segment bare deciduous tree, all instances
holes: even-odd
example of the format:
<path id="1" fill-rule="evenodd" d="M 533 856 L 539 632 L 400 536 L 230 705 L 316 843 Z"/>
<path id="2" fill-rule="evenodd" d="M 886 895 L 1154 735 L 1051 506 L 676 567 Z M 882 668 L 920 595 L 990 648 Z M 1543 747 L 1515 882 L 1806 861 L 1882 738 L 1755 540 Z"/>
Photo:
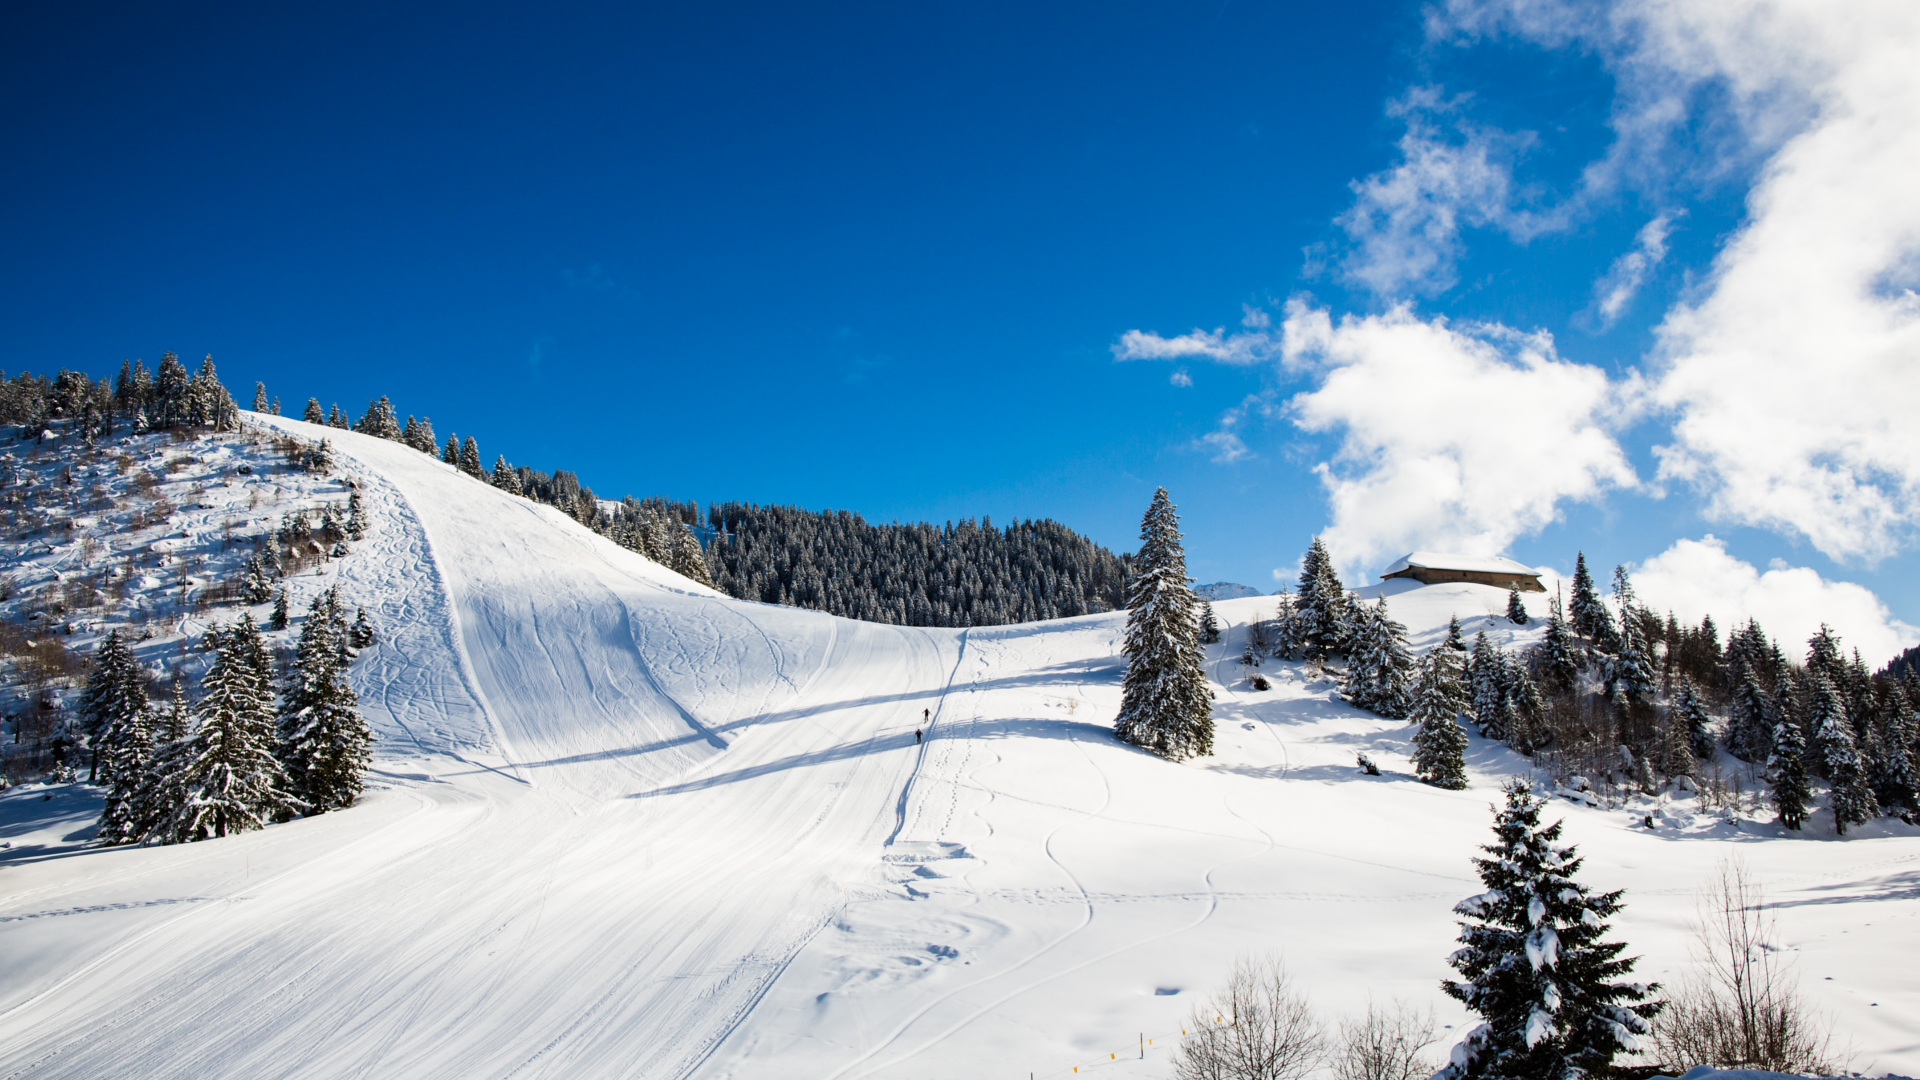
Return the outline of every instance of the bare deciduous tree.
<path id="1" fill-rule="evenodd" d="M 1237 962 L 1225 986 L 1190 1014 L 1186 1033 L 1175 1056 L 1175 1076 L 1180 1080 L 1299 1080 L 1318 1067 L 1324 1058 L 1324 1036 L 1305 996 L 1295 991 L 1282 961 L 1276 955 L 1262 958 L 1243 958 Z"/>
<path id="2" fill-rule="evenodd" d="M 1430 1010 L 1420 1011 L 1405 1002 L 1396 999 L 1390 1008 L 1379 1006 L 1370 997 L 1363 1017 L 1341 1021 L 1338 1039 L 1329 1057 L 1328 1064 L 1335 1080 L 1421 1080 L 1432 1075 L 1437 1066 L 1421 1052 L 1434 1041 L 1434 1017 Z"/>
<path id="3" fill-rule="evenodd" d="M 1708 1065 L 1789 1073 L 1835 1074 L 1845 1055 L 1835 1050 L 1829 1019 L 1815 1012 L 1799 993 L 1796 979 L 1781 963 L 1773 918 L 1766 908 L 1764 893 L 1737 857 L 1722 862 L 1700 895 L 1694 953 L 1699 970 L 1682 984 L 1654 1025 L 1653 1046 L 1663 1062 L 1675 1068 Z"/>

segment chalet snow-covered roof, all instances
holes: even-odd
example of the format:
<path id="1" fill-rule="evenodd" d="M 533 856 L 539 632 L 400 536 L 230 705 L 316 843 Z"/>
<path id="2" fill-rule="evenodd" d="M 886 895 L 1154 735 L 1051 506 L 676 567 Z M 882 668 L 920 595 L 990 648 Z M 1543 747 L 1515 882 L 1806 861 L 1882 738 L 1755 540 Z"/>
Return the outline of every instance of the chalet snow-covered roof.
<path id="1" fill-rule="evenodd" d="M 1496 556 L 1477 556 L 1417 551 L 1404 556 L 1380 573 L 1382 578 L 1394 575 L 1415 567 L 1430 569 L 1480 573 L 1537 576 L 1537 571 L 1514 560 Z"/>

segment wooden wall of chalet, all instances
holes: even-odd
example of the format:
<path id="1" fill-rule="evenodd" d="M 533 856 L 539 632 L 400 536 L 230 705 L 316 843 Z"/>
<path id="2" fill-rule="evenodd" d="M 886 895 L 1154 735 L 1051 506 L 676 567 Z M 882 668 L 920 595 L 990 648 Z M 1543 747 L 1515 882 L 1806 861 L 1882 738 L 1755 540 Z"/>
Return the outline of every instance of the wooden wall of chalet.
<path id="1" fill-rule="evenodd" d="M 1523 592 L 1545 592 L 1544 586 L 1538 580 L 1537 576 L 1418 567 L 1411 567 L 1386 577 L 1408 577 L 1425 584 L 1452 583 L 1464 582 L 1488 585 L 1504 589 L 1516 587 Z"/>

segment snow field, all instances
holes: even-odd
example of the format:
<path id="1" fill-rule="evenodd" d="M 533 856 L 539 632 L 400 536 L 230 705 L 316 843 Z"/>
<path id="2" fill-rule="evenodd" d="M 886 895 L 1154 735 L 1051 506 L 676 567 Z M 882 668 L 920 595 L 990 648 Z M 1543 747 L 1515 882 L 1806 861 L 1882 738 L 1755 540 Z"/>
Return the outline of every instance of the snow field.
<path id="1" fill-rule="evenodd" d="M 381 737 L 371 794 L 352 810 L 180 848 L 74 852 L 65 840 L 81 810 L 27 788 L 0 796 L 0 829 L 50 838 L 33 859 L 0 859 L 0 1076 L 794 1077 L 1167 1075 L 1171 1033 L 1241 952 L 1284 951 L 1299 983 L 1329 1017 L 1397 996 L 1432 1007 L 1456 1032 L 1465 1019 L 1436 989 L 1455 939 L 1451 905 L 1480 889 L 1467 861 L 1485 837 L 1498 782 L 1525 760 L 1475 738 L 1469 791 L 1441 792 L 1411 780 L 1405 726 L 1350 709 L 1302 665 L 1267 665 L 1272 691 L 1252 692 L 1235 663 L 1246 620 L 1270 613 L 1271 597 L 1215 602 L 1229 633 L 1210 653 L 1219 731 L 1215 758 L 1174 766 L 1113 742 L 1123 614 L 962 631 L 875 626 L 719 597 L 582 529 L 554 511 L 497 492 L 399 444 L 273 418 L 254 421 L 334 442 L 369 505 L 368 538 L 301 588 L 332 584 L 372 611 L 383 638 L 356 662 L 352 678 Z M 1779 922 L 1808 989 L 1881 1069 L 1920 1068 L 1920 989 L 1908 958 L 1919 944 L 1920 837 L 1889 825 L 1844 843 L 1703 817 L 1685 831 L 1634 828 L 1641 815 L 1559 803 L 1594 886 L 1630 890 L 1617 928 L 1654 979 L 1682 972 L 1693 891 L 1723 852 L 1738 850 L 1782 903 Z M 1456 608 L 1471 639 L 1474 586 L 1395 594 L 1389 608 L 1428 645 Z M 1386 776 L 1359 776 L 1355 751 L 1375 757 Z M 926 743 L 913 742 L 924 709 L 937 713 Z"/>

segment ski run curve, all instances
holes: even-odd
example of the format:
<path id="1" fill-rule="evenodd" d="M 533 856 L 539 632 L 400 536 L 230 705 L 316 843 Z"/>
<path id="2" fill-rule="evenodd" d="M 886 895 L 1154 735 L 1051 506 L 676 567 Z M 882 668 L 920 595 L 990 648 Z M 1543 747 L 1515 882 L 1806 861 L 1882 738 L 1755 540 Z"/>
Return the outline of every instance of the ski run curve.
<path id="1" fill-rule="evenodd" d="M 1280 950 L 1329 1015 L 1395 995 L 1433 1006 L 1448 1025 L 1466 1019 L 1434 990 L 1453 940 L 1452 903 L 1477 890 L 1469 865 L 1500 779 L 1526 763 L 1475 739 L 1472 790 L 1443 793 L 1408 780 L 1405 728 L 1349 709 L 1295 665 L 1269 666 L 1275 690 L 1256 694 L 1233 663 L 1232 628 L 1265 611 L 1261 597 L 1216 603 L 1230 634 L 1210 659 L 1221 736 L 1214 759 L 1175 767 L 1115 744 L 1121 614 L 968 631 L 880 626 L 721 597 L 582 529 L 555 510 L 503 494 L 397 443 L 260 416 L 250 422 L 331 438 L 369 506 L 369 535 L 307 590 L 334 583 L 383 630 L 352 675 L 381 741 L 367 796 L 354 809 L 179 848 L 74 851 L 0 866 L 0 1077 L 947 1077 L 1067 1073 L 1166 1076 L 1169 1035 L 1238 953 Z M 1654 979 L 1683 973 L 1692 893 L 1712 861 L 1737 848 L 1773 893 L 1804 983 L 1881 1069 L 1920 1069 L 1920 974 L 1875 957 L 1920 954 L 1920 833 L 1894 824 L 1843 843 L 1666 806 L 1663 831 L 1635 827 L 1647 809 L 1562 805 L 1594 885 L 1630 889 L 1620 928 Z M 1493 601 L 1464 586 L 1389 600 L 1425 644 L 1449 616 Z M 1360 749 L 1389 774 L 1362 778 L 1350 767 Z M 1488 612 L 1485 623 L 1509 644 L 1525 635 Z"/>

